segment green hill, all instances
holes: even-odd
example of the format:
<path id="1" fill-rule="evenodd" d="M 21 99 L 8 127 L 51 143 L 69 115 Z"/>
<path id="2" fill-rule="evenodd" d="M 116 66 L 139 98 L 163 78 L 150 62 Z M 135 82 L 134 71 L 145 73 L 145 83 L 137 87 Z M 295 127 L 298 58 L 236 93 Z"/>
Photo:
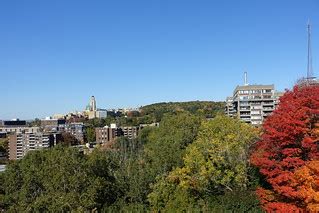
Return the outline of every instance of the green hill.
<path id="1" fill-rule="evenodd" d="M 215 116 L 217 112 L 223 112 L 225 106 L 225 102 L 202 101 L 190 101 L 188 102 L 165 102 L 148 105 L 141 107 L 141 116 L 145 116 L 153 118 L 154 121 L 159 122 L 162 118 L 164 114 L 168 113 L 172 113 L 174 114 L 180 112 L 187 111 L 193 114 L 198 115 L 205 116 L 206 118 L 210 118 Z"/>

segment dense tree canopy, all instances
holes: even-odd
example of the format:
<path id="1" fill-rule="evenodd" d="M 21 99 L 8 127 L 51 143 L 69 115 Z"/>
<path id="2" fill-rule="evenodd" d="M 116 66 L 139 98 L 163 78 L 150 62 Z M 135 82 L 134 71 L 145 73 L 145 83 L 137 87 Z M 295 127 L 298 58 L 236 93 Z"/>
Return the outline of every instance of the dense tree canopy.
<path id="1" fill-rule="evenodd" d="M 50 150 L 46 150 L 30 152 L 23 160 L 12 162 L 8 166 L 6 171 L 1 176 L 2 181 L 0 187 L 0 194 L 2 191 L 2 196 L 0 196 L 0 208 L 3 208 L 10 212 L 58 212 L 75 210 L 78 211 L 91 211 L 95 209 L 101 209 L 103 205 L 112 203 L 116 197 L 117 190 L 116 183 L 113 171 L 117 166 L 116 162 L 112 161 L 110 157 L 111 153 L 108 155 L 95 152 L 89 156 L 85 156 L 76 149 L 61 146 Z"/>
<path id="2" fill-rule="evenodd" d="M 137 126 L 141 124 L 148 124 L 156 122 L 160 122 L 167 114 L 171 115 L 175 115 L 182 112 L 190 113 L 190 114 L 204 118 L 213 118 L 217 113 L 223 112 L 225 103 L 223 102 L 199 101 L 191 101 L 189 102 L 178 102 L 158 103 L 144 106 L 140 108 L 140 111 L 130 111 L 125 114 L 119 113 L 109 113 L 107 118 L 103 119 L 94 119 L 86 120 L 85 122 L 86 126 L 101 127 L 115 123 L 119 126 Z"/>
<path id="3" fill-rule="evenodd" d="M 269 211 L 285 211 L 289 210 L 294 211 L 306 210 L 310 211 L 313 207 L 308 205 L 308 201 L 305 197 L 302 188 L 307 189 L 311 186 L 302 186 L 302 184 L 308 184 L 307 181 L 302 183 L 300 182 L 304 176 L 312 177 L 315 184 L 318 177 L 317 174 L 310 174 L 309 171 L 314 171 L 312 165 L 318 165 L 310 162 L 319 160 L 319 151 L 318 147 L 319 141 L 318 127 L 319 121 L 319 86 L 303 86 L 301 87 L 295 86 L 292 91 L 288 91 L 281 97 L 279 107 L 265 122 L 263 126 L 264 131 L 261 141 L 257 144 L 256 149 L 251 158 L 253 164 L 259 167 L 261 173 L 269 185 L 259 189 L 258 191 L 265 209 Z M 319 188 L 313 188 L 316 192 Z M 312 201 L 318 202 L 317 198 Z M 302 175 L 303 171 L 307 173 Z"/>
<path id="4" fill-rule="evenodd" d="M 247 159 L 249 148 L 258 135 L 258 130 L 236 119 L 219 116 L 209 121 L 201 113 L 197 114 L 181 108 L 180 110 L 161 114 L 159 127 L 146 127 L 141 131 L 136 139 L 130 140 L 124 137 L 119 138 L 109 146 L 96 148 L 93 152 L 85 155 L 75 148 L 60 145 L 51 149 L 39 151 L 31 151 L 21 160 L 10 162 L 6 171 L 0 174 L 0 211 L 13 212 L 66 212 L 70 211 L 79 212 L 142 212 L 159 211 L 166 212 L 195 211 L 212 212 L 231 211 L 240 212 L 259 211 L 259 203 L 252 191 L 252 184 L 255 180 L 251 173 Z M 93 127 L 104 125 L 105 120 L 98 120 L 94 119 L 87 123 L 91 140 L 93 140 Z M 70 145 L 74 144 L 70 137 L 69 143 L 63 143 Z M 131 119 L 137 119 L 133 113 Z"/>
<path id="5" fill-rule="evenodd" d="M 179 113 L 173 117 L 168 115 L 164 117 L 159 127 L 149 134 L 148 141 L 145 146 L 145 150 L 146 158 L 150 161 L 150 165 L 154 170 L 157 175 L 170 171 L 174 168 L 182 165 L 182 158 L 186 148 L 189 144 L 193 142 L 198 133 L 198 129 L 201 123 L 201 119 L 189 113 Z"/>
<path id="6" fill-rule="evenodd" d="M 80 142 L 75 136 L 70 133 L 66 132 L 63 132 L 62 135 L 61 140 L 61 144 L 65 146 L 70 146 L 79 145 L 80 143 Z"/>
<path id="7" fill-rule="evenodd" d="M 194 115 L 202 116 L 207 118 L 211 118 L 215 116 L 218 112 L 222 112 L 224 109 L 225 103 L 223 102 L 198 101 L 197 101 L 192 101 L 188 102 L 178 102 L 158 103 L 149 105 L 141 107 L 141 114 L 143 115 L 154 122 L 160 122 L 166 113 L 188 112 Z"/>
<path id="8" fill-rule="evenodd" d="M 186 150 L 186 154 L 183 160 L 183 166 L 175 169 L 166 176 L 161 177 L 153 187 L 153 192 L 148 196 L 155 211 L 160 211 L 164 210 L 171 211 L 176 210 L 175 204 L 179 206 L 178 210 L 186 211 L 190 206 L 195 205 L 195 201 L 203 198 L 225 193 L 227 191 L 235 191 L 246 190 L 248 185 L 248 156 L 249 147 L 257 138 L 258 134 L 258 130 L 238 120 L 222 116 L 218 116 L 210 121 L 204 122 L 200 128 L 196 141 L 188 146 Z"/>

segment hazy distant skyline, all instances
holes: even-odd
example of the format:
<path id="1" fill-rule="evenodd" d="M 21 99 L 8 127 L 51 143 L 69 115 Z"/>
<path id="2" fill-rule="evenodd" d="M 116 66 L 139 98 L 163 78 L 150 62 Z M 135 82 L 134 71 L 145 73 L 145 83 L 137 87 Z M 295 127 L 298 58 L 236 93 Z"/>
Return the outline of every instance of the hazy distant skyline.
<path id="1" fill-rule="evenodd" d="M 312 45 L 314 74 L 319 77 L 319 0 L 300 1 L 282 0 L 255 1 L 251 0 L 244 1 L 174 0 L 100 1 L 62 0 L 49 1 L 33 0 L 25 1 L 12 0 L 0 2 L 0 68 L 1 84 L 0 119 L 19 118 L 23 119 L 40 118 L 54 114 L 85 109 L 91 95 L 96 96 L 98 108 L 136 107 L 157 102 L 203 100 L 224 101 L 227 96 L 231 95 L 236 85 L 243 84 L 243 72 L 247 71 L 249 84 L 275 84 L 277 90 L 291 88 L 297 79 L 306 75 L 307 59 L 307 38 L 306 25 L 309 18 L 312 24 Z"/>

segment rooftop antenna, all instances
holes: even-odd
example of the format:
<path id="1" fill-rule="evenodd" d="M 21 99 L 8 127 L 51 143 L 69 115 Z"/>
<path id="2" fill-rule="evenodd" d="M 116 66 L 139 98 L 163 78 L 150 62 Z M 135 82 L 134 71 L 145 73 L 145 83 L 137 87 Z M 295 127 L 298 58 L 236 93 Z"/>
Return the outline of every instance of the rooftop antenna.
<path id="1" fill-rule="evenodd" d="M 248 86 L 247 76 L 247 72 L 244 72 L 244 85 L 247 86 Z"/>
<path id="2" fill-rule="evenodd" d="M 311 27 L 310 20 L 308 20 L 307 28 L 308 36 L 308 48 L 307 65 L 307 80 L 313 79 L 313 74 L 312 59 L 311 42 Z"/>

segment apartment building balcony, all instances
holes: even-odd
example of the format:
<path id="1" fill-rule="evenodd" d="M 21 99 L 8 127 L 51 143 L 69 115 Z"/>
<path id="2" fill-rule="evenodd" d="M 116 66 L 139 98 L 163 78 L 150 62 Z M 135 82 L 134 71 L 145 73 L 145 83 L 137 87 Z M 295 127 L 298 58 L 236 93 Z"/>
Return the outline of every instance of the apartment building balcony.
<path id="1" fill-rule="evenodd" d="M 250 118 L 243 117 L 245 118 L 241 118 L 241 120 L 248 122 L 252 121 L 251 120 Z"/>
<path id="2" fill-rule="evenodd" d="M 274 101 L 266 101 L 262 102 L 262 105 L 265 106 L 274 105 Z"/>
<path id="3" fill-rule="evenodd" d="M 273 111 L 274 109 L 274 107 L 263 107 L 263 111 L 270 111 L 268 110 Z"/>
<path id="4" fill-rule="evenodd" d="M 240 118 L 251 118 L 251 116 L 249 115 L 240 115 Z"/>

